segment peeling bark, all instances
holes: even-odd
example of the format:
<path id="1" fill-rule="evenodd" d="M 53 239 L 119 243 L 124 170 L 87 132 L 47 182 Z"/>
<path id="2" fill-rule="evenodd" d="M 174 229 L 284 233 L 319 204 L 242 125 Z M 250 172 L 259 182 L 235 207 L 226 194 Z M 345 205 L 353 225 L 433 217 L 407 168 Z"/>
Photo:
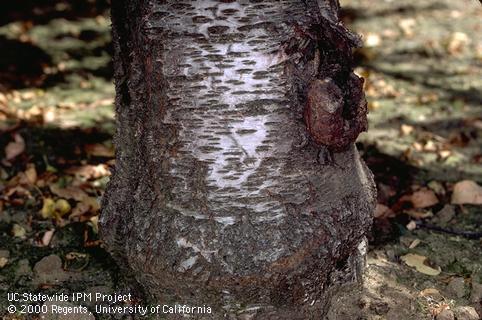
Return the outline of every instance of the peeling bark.
<path id="1" fill-rule="evenodd" d="M 185 1 L 113 0 L 112 7 L 116 95 L 117 132 L 115 138 L 117 157 L 116 165 L 104 199 L 100 224 L 103 240 L 118 262 L 131 271 L 153 300 L 214 307 L 215 313 L 210 319 L 236 318 L 252 314 L 258 319 L 321 319 L 328 307 L 330 294 L 341 284 L 354 278 L 364 258 L 360 251 L 375 203 L 375 190 L 372 176 L 361 160 L 353 144 L 360 131 L 366 130 L 366 105 L 362 90 L 362 81 L 352 73 L 351 49 L 359 44 L 358 37 L 348 32 L 337 20 L 338 2 L 330 0 L 240 1 L 221 0 Z M 321 101 L 336 101 L 336 118 L 320 122 L 306 116 L 331 107 Z M 336 88 L 336 99 L 320 97 L 320 92 L 309 93 L 327 78 Z M 317 154 L 324 145 L 332 148 L 335 166 L 322 166 L 317 161 Z"/>

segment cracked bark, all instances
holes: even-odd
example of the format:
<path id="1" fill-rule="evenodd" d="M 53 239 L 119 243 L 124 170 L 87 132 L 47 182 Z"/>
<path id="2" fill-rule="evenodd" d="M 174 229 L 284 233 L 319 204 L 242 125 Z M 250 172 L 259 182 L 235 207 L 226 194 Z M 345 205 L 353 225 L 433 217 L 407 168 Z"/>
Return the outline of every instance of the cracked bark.
<path id="1" fill-rule="evenodd" d="M 375 190 L 372 176 L 358 155 L 354 142 L 359 132 L 366 129 L 366 105 L 361 87 L 363 82 L 352 73 L 351 49 L 359 44 L 359 39 L 337 22 L 338 1 L 329 0 L 241 1 L 221 0 L 185 1 L 113 0 L 112 4 L 117 126 L 115 141 L 117 148 L 115 169 L 102 204 L 101 233 L 108 249 L 122 266 L 132 272 L 153 301 L 212 306 L 214 314 L 199 319 L 241 318 L 252 315 L 257 319 L 321 319 L 329 307 L 329 298 L 339 285 L 357 278 L 363 261 L 362 245 L 375 203 Z M 330 92 L 323 98 L 308 98 L 309 90 L 318 81 L 329 81 L 336 88 L 336 107 L 329 107 Z M 320 150 L 332 142 L 334 165 L 320 165 L 316 159 Z M 307 108 L 325 121 L 306 123 Z M 329 132 L 323 132 L 326 123 L 335 115 L 339 125 L 327 125 Z M 312 107 L 311 100 L 328 101 Z M 337 111 L 323 118 L 332 109 Z"/>

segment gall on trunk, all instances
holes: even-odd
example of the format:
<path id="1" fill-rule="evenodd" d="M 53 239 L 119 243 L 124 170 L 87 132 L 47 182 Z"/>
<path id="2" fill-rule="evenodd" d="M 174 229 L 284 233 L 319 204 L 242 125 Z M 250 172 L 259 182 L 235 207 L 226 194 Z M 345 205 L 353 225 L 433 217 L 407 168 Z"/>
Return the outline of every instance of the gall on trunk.
<path id="1" fill-rule="evenodd" d="M 315 79 L 310 82 L 307 92 L 307 102 L 304 111 L 304 118 L 307 130 L 312 138 L 316 143 L 324 146 L 333 151 L 338 152 L 346 150 L 357 138 L 360 133 L 367 130 L 367 104 L 363 92 L 363 79 L 351 74 L 348 79 L 346 86 L 345 93 L 331 78 L 319 79 Z"/>

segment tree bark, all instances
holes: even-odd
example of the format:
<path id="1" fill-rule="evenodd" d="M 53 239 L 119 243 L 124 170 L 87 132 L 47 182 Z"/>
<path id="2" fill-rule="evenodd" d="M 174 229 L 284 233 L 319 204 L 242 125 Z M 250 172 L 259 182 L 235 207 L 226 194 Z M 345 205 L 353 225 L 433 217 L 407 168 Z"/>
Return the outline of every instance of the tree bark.
<path id="1" fill-rule="evenodd" d="M 353 143 L 359 132 L 366 129 L 366 104 L 360 79 L 352 73 L 352 48 L 360 44 L 358 37 L 347 31 L 337 20 L 338 2 L 331 0 L 238 1 L 226 0 L 179 1 L 112 0 L 117 127 L 115 139 L 117 161 L 105 196 L 100 222 L 102 237 L 118 263 L 131 272 L 154 301 L 212 307 L 215 313 L 197 317 L 207 319 L 322 319 L 328 308 L 330 295 L 339 285 L 356 277 L 363 262 L 362 246 L 375 204 L 375 189 L 372 176 L 360 158 Z M 330 161 L 320 163 L 320 154 L 329 153 Z"/>

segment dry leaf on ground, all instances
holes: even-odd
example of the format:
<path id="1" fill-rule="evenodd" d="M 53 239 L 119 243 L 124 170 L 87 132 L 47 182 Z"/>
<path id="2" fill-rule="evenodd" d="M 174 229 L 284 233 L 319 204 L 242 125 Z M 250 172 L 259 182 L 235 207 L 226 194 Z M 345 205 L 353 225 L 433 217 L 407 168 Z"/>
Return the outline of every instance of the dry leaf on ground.
<path id="1" fill-rule="evenodd" d="M 462 32 L 456 32 L 454 33 L 453 33 L 448 41 L 447 46 L 447 51 L 452 55 L 458 54 L 459 53 L 463 51 L 466 46 L 470 43 L 470 39 L 467 34 L 466 34 Z"/>
<path id="2" fill-rule="evenodd" d="M 28 190 L 21 186 L 14 186 L 12 187 L 7 189 L 4 193 L 8 200 L 13 195 L 16 195 L 20 197 L 31 197 L 31 193 Z"/>
<path id="3" fill-rule="evenodd" d="M 376 218 L 387 217 L 392 215 L 393 213 L 390 208 L 382 204 L 378 203 L 376 206 L 374 213 L 374 217 Z"/>
<path id="4" fill-rule="evenodd" d="M 412 221 L 409 222 L 406 226 L 407 229 L 411 231 L 411 230 L 415 230 L 417 226 L 416 222 L 412 220 Z"/>
<path id="5" fill-rule="evenodd" d="M 110 157 L 108 158 L 114 157 L 115 154 L 113 149 L 109 148 L 102 144 L 87 144 L 89 145 L 85 145 L 84 149 L 87 154 L 92 156 L 101 157 Z"/>
<path id="6" fill-rule="evenodd" d="M 93 216 L 95 217 L 91 217 L 89 223 L 92 227 L 95 234 L 96 233 L 97 235 L 98 231 L 98 216 Z"/>
<path id="7" fill-rule="evenodd" d="M 414 267 L 418 272 L 428 275 L 433 276 L 435 276 L 441 273 L 441 271 L 440 267 L 433 268 L 425 264 L 428 259 L 424 256 L 416 254 L 412 254 L 410 253 L 403 256 L 401 256 L 401 260 L 405 262 L 408 266 Z"/>
<path id="8" fill-rule="evenodd" d="M 443 299 L 443 295 L 440 292 L 440 291 L 434 288 L 429 288 L 425 289 L 420 292 L 420 296 L 425 297 L 431 297 L 437 299 Z"/>
<path id="9" fill-rule="evenodd" d="M 410 202 L 412 202 L 414 208 L 424 208 L 432 206 L 438 203 L 438 199 L 433 191 L 429 189 L 423 188 L 413 193 L 410 197 Z"/>
<path id="10" fill-rule="evenodd" d="M 34 164 L 29 164 L 28 163 L 27 168 L 24 173 L 30 184 L 35 184 L 37 180 L 37 172 Z"/>
<path id="11" fill-rule="evenodd" d="M 53 199 L 49 198 L 44 198 L 43 201 L 43 206 L 41 210 L 41 214 L 42 218 L 46 219 L 52 217 L 55 211 L 55 203 Z"/>
<path id="12" fill-rule="evenodd" d="M 110 172 L 106 164 L 100 164 L 98 165 L 86 165 L 78 167 L 73 167 L 66 170 L 67 173 L 70 174 L 86 179 L 97 179 L 106 176 L 110 175 Z"/>
<path id="13" fill-rule="evenodd" d="M 400 133 L 404 136 L 410 135 L 414 130 L 414 127 L 409 125 L 403 124 L 400 127 Z"/>
<path id="14" fill-rule="evenodd" d="M 44 246 L 48 246 L 50 243 L 52 239 L 53 235 L 55 231 L 56 230 L 52 229 L 45 232 L 42 237 L 41 244 Z"/>
<path id="15" fill-rule="evenodd" d="M 0 269 L 4 267 L 8 262 L 9 261 L 8 258 L 4 257 L 0 257 Z"/>
<path id="16" fill-rule="evenodd" d="M 72 210 L 71 218 L 78 217 L 76 216 L 81 216 L 90 211 L 91 208 L 89 204 L 81 202 L 79 202 Z"/>
<path id="17" fill-rule="evenodd" d="M 11 231 L 14 237 L 19 237 L 17 238 L 25 239 L 26 237 L 26 232 L 25 228 L 21 226 L 18 224 L 14 224 Z"/>
<path id="18" fill-rule="evenodd" d="M 478 205 L 482 204 L 482 187 L 475 182 L 470 180 L 465 180 L 459 182 L 455 184 L 451 200 L 451 204 L 473 204 Z"/>
<path id="19" fill-rule="evenodd" d="M 68 201 L 64 199 L 58 199 L 55 203 L 54 209 L 55 207 L 55 213 L 60 217 L 64 216 L 65 215 L 71 211 L 71 207 Z"/>
<path id="20" fill-rule="evenodd" d="M 416 20 L 412 18 L 406 18 L 408 19 L 403 19 L 399 21 L 398 25 L 404 34 L 404 35 L 408 37 L 412 37 L 414 33 L 414 28 L 416 25 Z"/>
<path id="21" fill-rule="evenodd" d="M 409 246 L 410 249 L 412 249 L 418 246 L 421 242 L 419 239 L 415 239 Z"/>
<path id="22" fill-rule="evenodd" d="M 445 195 L 446 192 L 444 187 L 443 184 L 437 181 L 430 181 L 427 185 L 430 189 L 434 191 L 437 195 Z"/>
<path id="23" fill-rule="evenodd" d="M 73 186 L 69 186 L 64 188 L 60 188 L 57 184 L 53 184 L 49 186 L 52 193 L 62 198 L 69 199 L 73 199 L 80 202 L 84 200 L 86 198 L 88 198 L 88 194 L 80 188 L 78 187 Z"/>
<path id="24" fill-rule="evenodd" d="M 99 202 L 98 202 L 96 198 L 92 197 L 88 197 L 84 199 L 83 200 L 83 201 L 78 203 L 73 209 L 72 211 L 71 218 L 82 215 L 89 212 L 96 213 L 100 208 Z"/>
<path id="25" fill-rule="evenodd" d="M 11 160 L 13 159 L 25 151 L 25 142 L 21 135 L 17 133 L 14 136 L 14 141 L 9 143 L 5 148 L 6 161 L 7 160 Z"/>
<path id="26" fill-rule="evenodd" d="M 434 216 L 433 215 L 432 211 L 411 210 L 406 210 L 405 213 L 411 217 L 417 219 L 424 219 L 430 217 Z"/>

